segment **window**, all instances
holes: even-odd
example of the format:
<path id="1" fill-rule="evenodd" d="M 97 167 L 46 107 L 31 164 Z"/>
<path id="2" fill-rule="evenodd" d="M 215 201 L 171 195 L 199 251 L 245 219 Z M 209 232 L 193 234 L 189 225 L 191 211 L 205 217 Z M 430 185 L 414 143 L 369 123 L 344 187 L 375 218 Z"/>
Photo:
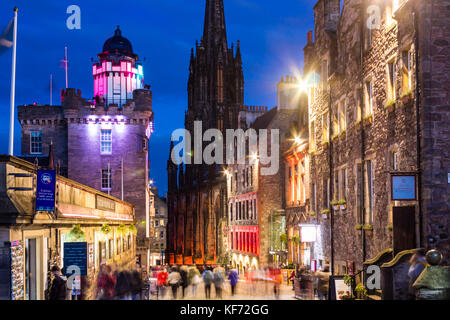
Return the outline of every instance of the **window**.
<path id="1" fill-rule="evenodd" d="M 338 107 L 339 116 L 338 121 L 339 119 L 339 133 L 341 133 L 345 131 L 346 129 L 346 122 L 345 101 L 341 101 L 343 102 L 339 103 L 339 109 Z"/>
<path id="2" fill-rule="evenodd" d="M 162 230 L 160 233 L 160 239 L 163 239 L 164 237 L 164 233 Z"/>
<path id="3" fill-rule="evenodd" d="M 324 143 L 329 141 L 329 125 L 328 127 L 329 119 L 329 114 L 327 111 L 326 113 L 322 115 L 322 140 Z"/>
<path id="4" fill-rule="evenodd" d="M 101 154 L 111 154 L 112 152 L 112 130 L 110 129 L 102 129 L 101 132 Z"/>
<path id="5" fill-rule="evenodd" d="M 317 213 L 317 209 L 316 202 L 317 204 L 316 195 L 316 186 L 315 182 L 312 186 L 312 202 L 311 206 L 313 210 L 313 211 Z"/>
<path id="6" fill-rule="evenodd" d="M 361 107 L 361 96 L 362 92 L 360 88 L 356 91 L 356 106 L 356 122 L 362 121 L 361 120 L 361 114 L 362 116 Z"/>
<path id="7" fill-rule="evenodd" d="M 341 191 L 342 189 L 342 194 L 341 199 L 347 199 L 348 195 L 347 194 L 348 176 L 348 172 L 346 167 L 345 169 L 342 170 L 342 186 Z"/>
<path id="8" fill-rule="evenodd" d="M 402 51 L 402 90 L 403 94 L 405 94 L 409 91 L 411 90 L 412 86 L 411 77 L 412 79 L 412 55 L 410 50 L 406 51 Z"/>
<path id="9" fill-rule="evenodd" d="M 108 191 L 112 190 L 111 168 L 106 168 L 108 169 L 102 169 L 102 175 L 101 180 L 102 186 L 102 190 L 108 190 Z"/>
<path id="10" fill-rule="evenodd" d="M 356 216 L 359 218 L 357 219 L 359 223 L 362 223 L 361 218 L 362 198 L 362 175 L 361 173 L 362 167 L 361 163 L 358 163 L 356 167 Z"/>
<path id="11" fill-rule="evenodd" d="M 392 170 L 396 171 L 397 169 L 398 171 L 398 153 L 395 151 L 394 150 L 391 154 L 391 166 Z"/>
<path id="12" fill-rule="evenodd" d="M 32 131 L 30 134 L 30 148 L 31 154 L 42 154 L 43 150 L 42 139 L 42 131 Z"/>
<path id="13" fill-rule="evenodd" d="M 313 121 L 315 120 L 311 121 L 311 127 L 310 125 L 311 129 L 310 136 L 311 145 L 311 149 L 314 150 L 316 149 L 315 130 L 315 121 Z"/>
<path id="14" fill-rule="evenodd" d="M 155 222 L 155 227 L 159 227 L 159 222 L 157 219 Z"/>
<path id="15" fill-rule="evenodd" d="M 230 204 L 230 218 L 232 222 L 233 220 L 234 217 L 233 216 L 233 204 Z"/>
<path id="16" fill-rule="evenodd" d="M 219 67 L 217 75 L 218 75 L 218 82 L 217 80 L 218 86 L 218 101 L 219 103 L 223 103 L 223 72 L 222 67 Z"/>
<path id="17" fill-rule="evenodd" d="M 388 78 L 387 76 L 388 82 L 388 91 L 387 93 L 391 101 L 396 99 L 395 83 L 396 77 L 396 65 L 395 61 L 390 61 L 392 62 L 388 63 Z"/>
<path id="18" fill-rule="evenodd" d="M 364 117 L 366 117 L 372 115 L 373 111 L 373 90 L 372 83 L 371 81 L 367 81 L 365 85 L 365 100 Z"/>
<path id="19" fill-rule="evenodd" d="M 329 206 L 330 201 L 329 198 L 330 180 L 326 178 L 324 178 L 323 181 L 323 208 L 328 208 Z"/>
<path id="20" fill-rule="evenodd" d="M 374 202 L 373 195 L 374 191 L 373 180 L 373 164 L 371 160 L 367 160 L 366 163 L 366 217 L 366 223 L 371 224 L 373 223 L 373 212 Z"/>

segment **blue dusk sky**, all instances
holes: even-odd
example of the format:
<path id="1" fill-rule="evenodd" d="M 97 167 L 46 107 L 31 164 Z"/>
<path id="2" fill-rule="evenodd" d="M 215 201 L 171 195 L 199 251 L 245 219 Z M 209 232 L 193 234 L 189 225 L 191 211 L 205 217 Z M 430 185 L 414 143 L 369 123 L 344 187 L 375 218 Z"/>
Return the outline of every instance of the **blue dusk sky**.
<path id="1" fill-rule="evenodd" d="M 184 114 L 187 107 L 187 85 L 190 50 L 202 36 L 206 0 L 175 0 L 165 1 L 149 0 L 111 1 L 59 0 L 0 0 L 0 35 L 12 17 L 14 5 L 19 7 L 17 61 L 16 105 L 37 103 L 48 104 L 50 100 L 49 83 L 50 74 L 53 74 L 54 83 L 53 104 L 60 104 L 59 92 L 65 85 L 64 71 L 61 67 L 65 46 L 69 46 L 69 87 L 81 89 L 83 97 L 88 99 L 93 96 L 93 86 L 91 57 L 96 58 L 107 38 L 112 36 L 116 26 L 120 25 L 123 36 L 130 40 L 134 50 L 142 60 L 145 56 L 144 69 L 145 83 L 151 85 L 153 93 L 153 108 L 155 115 L 155 131 L 150 142 L 151 176 L 159 190 L 160 195 L 164 196 L 167 190 L 166 162 L 168 158 L 171 133 L 176 129 L 184 127 Z M 276 85 L 282 76 L 295 74 L 303 69 L 303 48 L 306 43 L 306 33 L 314 26 L 313 9 L 316 0 L 224 0 L 226 23 L 229 44 L 240 40 L 243 59 L 245 83 L 245 104 L 252 105 L 277 106 Z M 6 154 L 8 150 L 11 61 L 12 49 L 0 56 L 0 154 Z M 74 4 L 81 8 L 81 30 L 70 30 L 66 27 L 67 7 Z M 20 155 L 20 125 L 16 120 L 15 129 L 15 155 Z"/>

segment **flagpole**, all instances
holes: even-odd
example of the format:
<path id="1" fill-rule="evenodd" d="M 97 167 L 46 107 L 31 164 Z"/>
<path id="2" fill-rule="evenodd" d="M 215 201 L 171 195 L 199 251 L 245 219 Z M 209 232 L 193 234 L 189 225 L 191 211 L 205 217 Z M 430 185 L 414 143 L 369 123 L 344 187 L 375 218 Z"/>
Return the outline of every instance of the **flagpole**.
<path id="1" fill-rule="evenodd" d="M 67 50 L 67 46 L 65 46 L 65 76 L 66 86 L 66 90 L 68 87 L 68 59 Z"/>
<path id="2" fill-rule="evenodd" d="M 16 67 L 16 53 L 17 31 L 17 15 L 18 9 L 16 6 L 14 9 L 14 14 L 13 37 L 13 45 L 12 68 L 11 84 L 10 107 L 10 116 L 9 149 L 9 155 L 13 157 L 14 145 L 14 136 L 15 104 L 15 89 Z"/>
<path id="3" fill-rule="evenodd" d="M 52 93 L 53 87 L 52 78 L 52 74 L 50 74 L 50 106 L 52 106 Z"/>

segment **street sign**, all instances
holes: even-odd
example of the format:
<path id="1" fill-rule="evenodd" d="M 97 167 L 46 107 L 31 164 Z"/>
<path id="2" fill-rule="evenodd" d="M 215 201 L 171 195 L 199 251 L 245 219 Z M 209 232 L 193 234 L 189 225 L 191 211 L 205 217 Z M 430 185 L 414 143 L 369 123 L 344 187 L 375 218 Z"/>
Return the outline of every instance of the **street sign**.
<path id="1" fill-rule="evenodd" d="M 87 242 L 68 242 L 64 244 L 64 263 L 63 274 L 66 275 L 67 269 L 72 266 L 77 266 L 80 270 L 80 276 L 87 276 L 87 253 L 88 255 L 87 246 Z"/>
<path id="2" fill-rule="evenodd" d="M 55 212 L 55 196 L 56 176 L 56 172 L 53 170 L 38 170 L 37 173 L 36 203 L 36 212 Z"/>

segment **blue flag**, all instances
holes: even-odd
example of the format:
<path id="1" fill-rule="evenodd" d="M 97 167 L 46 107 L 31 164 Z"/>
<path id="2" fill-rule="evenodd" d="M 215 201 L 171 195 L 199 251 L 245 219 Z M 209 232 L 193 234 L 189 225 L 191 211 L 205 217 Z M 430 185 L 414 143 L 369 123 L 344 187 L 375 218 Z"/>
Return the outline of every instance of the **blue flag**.
<path id="1" fill-rule="evenodd" d="M 13 46 L 13 36 L 14 18 L 13 18 L 8 25 L 2 34 L 0 38 L 0 55 L 4 53 L 10 48 Z"/>

